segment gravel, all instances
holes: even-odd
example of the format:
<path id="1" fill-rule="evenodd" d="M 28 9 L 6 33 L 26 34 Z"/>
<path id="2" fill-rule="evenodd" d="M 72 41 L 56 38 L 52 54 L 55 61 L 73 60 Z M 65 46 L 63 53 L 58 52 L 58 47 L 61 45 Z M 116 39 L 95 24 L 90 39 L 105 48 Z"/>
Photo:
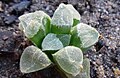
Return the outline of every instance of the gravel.
<path id="1" fill-rule="evenodd" d="M 65 4 L 69 3 L 73 4 L 76 9 L 78 10 L 81 15 L 81 22 L 86 23 L 97 29 L 101 35 L 98 42 L 85 53 L 84 55 L 90 59 L 91 68 L 90 72 L 91 78 L 120 78 L 120 73 L 119 75 L 120 69 L 120 1 L 118 0 L 53 0 L 5 0 L 1 0 L 0 3 L 0 78 L 49 78 L 62 78 L 54 68 L 55 67 L 51 67 L 47 69 L 33 73 L 27 74 L 22 74 L 19 69 L 19 59 L 24 48 L 31 44 L 18 29 L 18 24 L 19 22 L 18 17 L 24 13 L 33 12 L 37 10 L 42 10 L 44 11 L 52 17 L 53 13 L 60 3 L 65 3 Z"/>

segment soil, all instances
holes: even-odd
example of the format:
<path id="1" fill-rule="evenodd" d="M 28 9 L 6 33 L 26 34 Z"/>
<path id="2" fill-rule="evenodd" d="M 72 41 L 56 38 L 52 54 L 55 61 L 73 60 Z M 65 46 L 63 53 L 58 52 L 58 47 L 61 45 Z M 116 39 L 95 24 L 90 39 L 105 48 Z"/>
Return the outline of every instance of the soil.
<path id="1" fill-rule="evenodd" d="M 18 28 L 18 24 L 19 22 L 18 17 L 21 15 L 29 12 L 33 12 L 37 10 L 42 10 L 44 11 L 51 16 L 52 16 L 55 10 L 61 2 L 66 4 L 69 3 L 73 4 L 76 9 L 78 10 L 81 15 L 81 22 L 82 22 L 86 23 L 97 29 L 101 35 L 98 42 L 85 53 L 84 54 L 86 58 L 87 56 L 90 60 L 91 67 L 90 74 L 91 78 L 120 78 L 120 1 L 118 0 L 0 0 L 0 78 L 62 78 L 53 66 L 48 68 L 34 73 L 26 74 L 21 73 L 19 69 L 19 60 L 21 55 L 24 48 L 31 44 L 25 37 L 22 33 Z"/>

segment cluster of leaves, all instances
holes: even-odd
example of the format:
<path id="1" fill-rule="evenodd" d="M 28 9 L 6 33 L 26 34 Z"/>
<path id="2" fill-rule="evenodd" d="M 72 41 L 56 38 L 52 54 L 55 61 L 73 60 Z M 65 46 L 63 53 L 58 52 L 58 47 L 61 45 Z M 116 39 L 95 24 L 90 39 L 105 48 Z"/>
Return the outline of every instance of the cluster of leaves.
<path id="1" fill-rule="evenodd" d="M 90 26 L 86 24 L 82 23 L 80 23 L 80 15 L 77 11 L 73 6 L 69 4 L 66 5 L 64 4 L 62 2 L 56 10 L 52 18 L 52 19 L 45 13 L 42 11 L 38 11 L 31 13 L 25 14 L 19 17 L 20 23 L 19 22 L 19 27 L 24 33 L 27 38 L 32 41 L 34 45 L 30 46 L 27 47 L 24 51 L 21 57 L 20 62 L 20 68 L 21 72 L 26 73 L 34 72 L 40 70 L 41 70 L 51 65 L 52 63 L 57 65 L 60 71 L 61 71 L 69 78 L 89 78 L 90 68 L 90 64 L 89 59 L 85 58 L 83 58 L 83 52 L 94 44 L 98 41 L 99 34 L 97 30 Z"/>

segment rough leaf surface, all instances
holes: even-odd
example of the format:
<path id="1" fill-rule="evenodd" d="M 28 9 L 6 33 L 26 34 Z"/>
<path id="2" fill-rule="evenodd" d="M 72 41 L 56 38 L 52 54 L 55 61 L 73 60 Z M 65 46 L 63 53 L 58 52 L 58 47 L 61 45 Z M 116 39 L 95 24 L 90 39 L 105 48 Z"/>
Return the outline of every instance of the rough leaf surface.
<path id="1" fill-rule="evenodd" d="M 58 26 L 72 26 L 73 24 L 73 16 L 72 16 L 70 11 L 65 4 L 61 3 L 57 9 L 56 10 L 52 18 L 51 24 Z"/>
<path id="2" fill-rule="evenodd" d="M 64 47 L 62 43 L 59 39 L 59 38 L 56 37 L 56 34 L 51 33 L 47 35 L 44 39 L 42 43 L 42 50 L 58 50 Z"/>
<path id="3" fill-rule="evenodd" d="M 51 62 L 45 53 L 44 53 L 38 48 L 34 46 L 30 46 L 26 48 L 23 53 L 20 60 L 20 68 L 21 72 L 26 73 L 34 72 L 45 68 L 51 64 Z"/>
<path id="4" fill-rule="evenodd" d="M 67 34 L 58 34 L 56 35 L 62 43 L 64 47 L 69 45 L 70 43 L 71 35 Z"/>
<path id="5" fill-rule="evenodd" d="M 80 22 L 81 17 L 78 11 L 70 4 L 68 4 L 67 7 L 71 13 L 72 16 L 73 14 L 73 19 L 79 20 Z"/>
<path id="6" fill-rule="evenodd" d="M 88 58 L 84 58 L 86 59 L 83 59 L 83 68 L 80 74 L 80 77 L 79 76 L 78 74 L 77 78 L 91 78 L 90 77 L 90 62 Z"/>
<path id="7" fill-rule="evenodd" d="M 44 39 L 42 43 L 42 49 L 45 50 L 58 50 L 64 47 L 69 45 L 70 41 L 71 35 L 65 34 L 57 34 L 49 33 Z"/>
<path id="8" fill-rule="evenodd" d="M 83 65 L 83 69 L 82 70 L 77 76 L 73 76 L 69 74 L 66 73 L 66 76 L 69 78 L 90 78 L 90 62 L 88 58 L 86 58 L 83 60 L 83 64 L 81 65 Z"/>
<path id="9" fill-rule="evenodd" d="M 24 33 L 25 33 L 26 37 L 31 38 L 36 34 L 37 34 L 37 32 L 41 29 L 45 31 L 45 25 L 44 27 L 45 23 L 44 25 L 45 22 L 43 23 L 44 18 L 46 18 L 50 20 L 51 20 L 49 16 L 45 13 L 42 11 L 36 11 L 36 12 L 25 14 L 19 17 L 20 22 L 19 27 Z M 45 34 L 45 32 L 42 33 Z"/>
<path id="10" fill-rule="evenodd" d="M 71 41 L 71 45 L 73 45 L 79 47 L 83 50 L 88 48 L 95 44 L 98 40 L 99 36 L 99 35 L 98 31 L 94 28 L 86 24 L 82 23 L 81 23 L 76 26 L 72 28 L 71 33 L 72 34 Z"/>
<path id="11" fill-rule="evenodd" d="M 94 28 L 86 24 L 82 23 L 81 23 L 77 25 L 77 29 L 78 37 L 80 37 L 80 41 L 82 42 L 81 47 L 83 48 L 87 48 L 91 46 L 97 42 L 99 37 L 99 35 L 98 31 Z"/>
<path id="12" fill-rule="evenodd" d="M 56 10 L 54 14 L 53 15 L 51 22 L 51 32 L 57 34 L 69 34 L 70 32 L 70 30 L 73 24 L 73 16 L 72 16 L 70 11 L 67 7 L 67 5 L 66 5 L 62 3 L 61 3 L 57 9 Z"/>
<path id="13" fill-rule="evenodd" d="M 78 74 L 79 74 L 81 67 L 80 67 L 82 64 L 83 60 L 83 56 L 82 52 L 79 48 L 72 46 L 68 46 L 60 50 L 54 54 L 53 55 L 53 56 L 59 67 L 67 73 L 72 75 L 75 76 Z"/>

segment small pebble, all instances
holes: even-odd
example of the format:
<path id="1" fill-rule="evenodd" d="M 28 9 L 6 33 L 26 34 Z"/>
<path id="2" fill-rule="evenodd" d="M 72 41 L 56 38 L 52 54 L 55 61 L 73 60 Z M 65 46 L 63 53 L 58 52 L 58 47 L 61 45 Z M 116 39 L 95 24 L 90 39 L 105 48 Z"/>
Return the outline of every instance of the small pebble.
<path id="1" fill-rule="evenodd" d="M 113 68 L 114 72 L 114 73 L 116 76 L 120 76 L 120 69 L 117 68 Z"/>
<path id="2" fill-rule="evenodd" d="M 6 24 L 10 24 L 14 22 L 17 18 L 16 16 L 12 15 L 10 16 L 6 16 L 4 19 L 4 20 Z"/>
<path id="3" fill-rule="evenodd" d="M 2 6 L 2 2 L 0 0 L 0 12 L 2 12 L 3 11 Z"/>
<path id="4" fill-rule="evenodd" d="M 102 65 L 100 66 L 99 66 L 97 71 L 98 77 L 99 78 L 104 78 L 105 74 L 104 73 L 104 69 Z"/>
<path id="5" fill-rule="evenodd" d="M 14 5 L 11 7 L 10 6 L 11 11 L 15 11 L 13 10 L 20 12 L 18 11 L 23 11 L 25 9 L 30 5 L 30 1 L 23 1 L 19 3 Z"/>
<path id="6" fill-rule="evenodd" d="M 5 41 L 8 39 L 8 36 L 4 35 L 2 39 Z"/>

